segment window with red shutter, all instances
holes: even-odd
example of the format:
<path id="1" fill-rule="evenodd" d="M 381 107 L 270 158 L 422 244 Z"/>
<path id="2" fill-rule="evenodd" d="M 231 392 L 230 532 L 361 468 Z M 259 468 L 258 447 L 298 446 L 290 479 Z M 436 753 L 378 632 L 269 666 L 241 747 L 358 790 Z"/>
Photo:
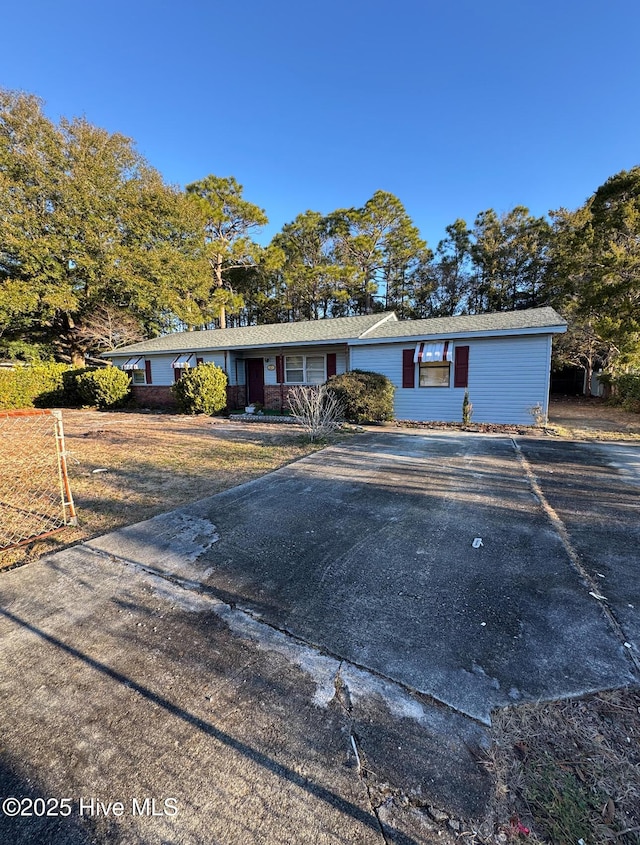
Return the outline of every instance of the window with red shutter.
<path id="1" fill-rule="evenodd" d="M 326 359 L 326 375 L 328 379 L 336 374 L 337 370 L 337 357 L 336 353 L 328 353 Z"/>
<path id="2" fill-rule="evenodd" d="M 276 356 L 276 380 L 278 384 L 284 383 L 284 356 Z"/>
<path id="3" fill-rule="evenodd" d="M 403 350 L 402 365 L 402 388 L 415 388 L 415 374 L 414 353 L 414 349 L 406 350 Z"/>
<path id="4" fill-rule="evenodd" d="M 464 388 L 468 387 L 469 347 L 469 345 L 461 346 L 456 345 L 455 350 L 454 377 L 454 387 Z"/>

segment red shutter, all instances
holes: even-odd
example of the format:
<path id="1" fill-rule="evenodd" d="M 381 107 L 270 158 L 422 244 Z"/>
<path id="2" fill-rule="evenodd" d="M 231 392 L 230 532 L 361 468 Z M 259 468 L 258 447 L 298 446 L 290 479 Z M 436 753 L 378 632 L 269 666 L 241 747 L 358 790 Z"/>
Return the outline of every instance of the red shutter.
<path id="1" fill-rule="evenodd" d="M 468 384 L 469 347 L 468 345 L 464 346 L 455 346 L 454 387 L 466 388 Z"/>
<path id="2" fill-rule="evenodd" d="M 327 380 L 331 377 L 336 375 L 337 369 L 337 357 L 336 353 L 328 353 L 326 360 L 326 370 Z"/>
<path id="3" fill-rule="evenodd" d="M 414 353 L 414 349 L 403 349 L 402 368 L 402 384 L 403 388 L 415 388 L 415 374 Z"/>
<path id="4" fill-rule="evenodd" d="M 148 385 L 152 384 L 151 360 L 145 360 L 145 380 Z"/>
<path id="5" fill-rule="evenodd" d="M 174 375 L 174 382 L 178 382 L 182 376 L 183 370 L 179 368 L 175 368 L 173 369 Z"/>
<path id="6" fill-rule="evenodd" d="M 277 383 L 281 384 L 284 383 L 284 356 L 276 356 L 276 377 Z"/>
<path id="7" fill-rule="evenodd" d="M 201 357 L 197 357 L 196 360 L 196 364 L 197 366 L 202 364 L 204 363 L 204 359 Z"/>

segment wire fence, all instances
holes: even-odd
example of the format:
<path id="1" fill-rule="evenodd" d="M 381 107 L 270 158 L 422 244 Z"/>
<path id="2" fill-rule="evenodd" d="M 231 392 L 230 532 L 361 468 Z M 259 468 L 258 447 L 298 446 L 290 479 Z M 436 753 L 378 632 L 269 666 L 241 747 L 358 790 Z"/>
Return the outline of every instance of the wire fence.
<path id="1" fill-rule="evenodd" d="M 78 525 L 67 473 L 62 415 L 58 410 L 19 410 L 0 412 L 0 450 L 1 458 L 0 481 L 0 551 L 23 545 L 61 530 L 70 525 Z"/>

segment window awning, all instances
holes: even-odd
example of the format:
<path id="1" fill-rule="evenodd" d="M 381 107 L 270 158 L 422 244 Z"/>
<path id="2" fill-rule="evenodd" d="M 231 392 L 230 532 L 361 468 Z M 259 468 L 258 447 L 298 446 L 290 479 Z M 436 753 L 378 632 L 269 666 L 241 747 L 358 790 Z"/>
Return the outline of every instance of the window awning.
<path id="1" fill-rule="evenodd" d="M 451 353 L 451 345 L 448 340 L 443 342 L 417 342 L 414 355 L 414 363 L 428 363 L 449 362 L 452 360 Z"/>
<path id="2" fill-rule="evenodd" d="M 130 357 L 122 366 L 122 370 L 133 370 L 144 369 L 143 357 L 144 356 Z"/>
<path id="3" fill-rule="evenodd" d="M 191 367 L 195 367 L 197 363 L 195 355 L 193 354 L 185 354 L 177 356 L 172 363 L 172 367 L 176 369 L 183 369 Z"/>

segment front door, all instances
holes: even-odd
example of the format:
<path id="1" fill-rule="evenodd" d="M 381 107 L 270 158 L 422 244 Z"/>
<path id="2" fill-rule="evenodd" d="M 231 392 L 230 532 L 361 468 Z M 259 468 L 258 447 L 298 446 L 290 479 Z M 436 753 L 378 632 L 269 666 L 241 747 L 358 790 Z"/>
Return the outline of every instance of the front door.
<path id="1" fill-rule="evenodd" d="M 257 403 L 264 404 L 264 365 L 263 358 L 251 358 L 246 360 L 246 370 L 248 394 L 248 404 Z"/>

